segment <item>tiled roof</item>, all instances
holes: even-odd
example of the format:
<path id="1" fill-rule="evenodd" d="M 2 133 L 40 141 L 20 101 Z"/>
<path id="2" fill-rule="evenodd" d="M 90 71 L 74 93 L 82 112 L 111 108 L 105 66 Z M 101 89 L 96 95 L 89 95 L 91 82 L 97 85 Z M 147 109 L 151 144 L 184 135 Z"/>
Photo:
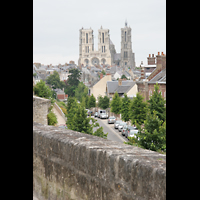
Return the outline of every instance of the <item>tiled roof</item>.
<path id="1" fill-rule="evenodd" d="M 122 85 L 120 86 L 118 85 L 118 81 L 107 81 L 107 85 L 108 93 L 116 93 L 114 92 L 123 93 L 127 93 L 135 84 L 135 82 L 131 80 L 126 80 L 128 81 L 122 81 Z"/>
<path id="2" fill-rule="evenodd" d="M 161 81 L 166 82 L 166 68 L 164 69 L 160 72 L 154 77 L 148 82 L 150 83 L 159 82 L 163 82 Z"/>

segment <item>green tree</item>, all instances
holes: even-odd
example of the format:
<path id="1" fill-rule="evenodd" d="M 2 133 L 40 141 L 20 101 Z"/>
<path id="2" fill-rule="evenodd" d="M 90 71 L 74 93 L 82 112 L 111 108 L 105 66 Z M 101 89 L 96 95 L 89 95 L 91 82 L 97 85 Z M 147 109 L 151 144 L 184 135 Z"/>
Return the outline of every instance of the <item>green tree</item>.
<path id="1" fill-rule="evenodd" d="M 139 137 L 138 144 L 139 144 L 145 148 L 148 149 L 155 151 L 161 150 L 166 151 L 166 122 L 162 123 L 164 122 L 158 118 L 156 110 L 155 112 L 154 110 L 152 115 L 150 111 L 148 111 L 147 118 L 144 123 L 144 127 L 142 129 L 140 125 L 137 125 L 138 130 L 137 137 Z"/>
<path id="2" fill-rule="evenodd" d="M 89 104 L 88 102 L 89 108 L 96 107 L 96 99 L 93 95 L 93 93 L 89 98 Z"/>
<path id="3" fill-rule="evenodd" d="M 100 101 L 100 108 L 105 109 L 109 108 L 110 101 L 109 97 L 105 96 L 101 98 L 100 99 L 101 103 Z"/>
<path id="4" fill-rule="evenodd" d="M 121 77 L 121 79 L 125 79 L 124 78 L 128 80 L 128 78 L 123 74 Z"/>
<path id="5" fill-rule="evenodd" d="M 34 94 L 40 97 L 50 99 L 51 96 L 52 98 L 52 92 L 50 88 L 48 88 L 50 87 L 46 85 L 44 81 L 41 80 L 38 82 L 37 83 L 33 88 L 33 91 L 36 93 Z"/>
<path id="6" fill-rule="evenodd" d="M 103 70 L 100 72 L 104 75 L 106 75 L 106 74 L 105 70 Z"/>
<path id="7" fill-rule="evenodd" d="M 118 94 L 116 91 L 111 102 L 111 112 L 115 113 L 116 114 L 120 114 L 121 110 L 121 103 L 122 105 L 121 99 Z"/>
<path id="8" fill-rule="evenodd" d="M 129 98 L 128 99 L 126 92 L 124 95 L 124 99 L 123 97 L 122 99 L 121 114 L 122 120 L 126 122 L 129 121 L 130 117 L 130 111 L 129 113 L 130 107 L 130 102 L 131 102 Z"/>
<path id="9" fill-rule="evenodd" d="M 154 110 L 158 112 L 156 112 L 160 120 L 162 120 L 164 122 L 166 118 L 166 108 L 165 106 L 166 102 L 163 97 L 162 98 L 161 92 L 158 92 L 159 88 L 159 86 L 157 82 L 155 86 L 154 84 L 154 91 L 152 95 L 148 101 L 149 105 L 149 108 L 152 115 Z"/>
<path id="10" fill-rule="evenodd" d="M 98 107 L 101 108 L 103 107 L 103 97 L 99 95 L 98 98 Z"/>
<path id="11" fill-rule="evenodd" d="M 87 94 L 85 97 L 85 108 L 88 109 L 89 107 L 89 96 Z"/>
<path id="12" fill-rule="evenodd" d="M 79 104 L 78 103 L 77 109 L 75 111 L 73 121 L 74 124 L 73 125 L 72 130 L 84 133 L 91 134 L 92 136 L 93 132 L 92 127 L 89 122 L 90 122 L 90 117 L 87 118 L 87 112 L 84 107 L 83 107 Z"/>
<path id="13" fill-rule="evenodd" d="M 47 114 L 48 125 L 53 125 L 53 126 L 57 124 L 58 122 L 57 123 L 57 118 L 55 114 L 51 111 Z"/>
<path id="14" fill-rule="evenodd" d="M 87 117 L 87 112 L 84 107 L 81 106 L 81 104 L 78 104 L 76 98 L 69 97 L 68 100 L 68 104 L 67 109 L 68 107 L 67 118 L 67 125 L 69 129 L 80 132 L 88 134 L 93 135 L 104 138 L 107 138 L 107 134 L 109 133 L 104 134 L 103 129 L 103 127 L 98 128 L 95 132 L 93 132 L 93 128 L 95 127 L 99 127 L 99 124 L 95 122 L 98 120 L 90 117 Z M 92 121 L 92 123 L 89 122 Z"/>
<path id="15" fill-rule="evenodd" d="M 132 125 L 133 124 L 138 123 L 139 125 L 143 124 L 145 119 L 146 119 L 147 109 L 147 103 L 142 100 L 144 99 L 142 95 L 139 94 L 141 93 L 137 93 L 136 95 L 131 102 L 130 106 L 130 110 L 129 112 Z"/>
<path id="16" fill-rule="evenodd" d="M 75 90 L 75 96 L 77 99 L 78 100 L 81 102 L 82 97 L 87 95 L 88 93 L 88 87 L 87 87 L 82 83 L 84 82 L 79 82 L 78 86 Z"/>
<path id="17" fill-rule="evenodd" d="M 46 80 L 46 83 L 52 86 L 53 89 L 59 88 L 62 89 L 61 86 L 61 85 L 60 81 L 61 83 L 59 75 L 57 71 L 54 71 L 53 74 L 49 75 Z"/>
<path id="18" fill-rule="evenodd" d="M 67 108 L 67 121 L 66 123 L 69 129 L 74 130 L 74 126 L 76 126 L 74 119 L 75 114 L 78 107 L 78 105 L 77 100 L 73 97 L 68 97 Z"/>
<path id="19" fill-rule="evenodd" d="M 105 139 L 107 139 L 107 137 L 108 133 L 104 134 L 103 129 L 103 127 L 99 127 L 93 134 L 95 136 L 101 137 Z"/>
<path id="20" fill-rule="evenodd" d="M 75 95 L 75 91 L 78 86 L 80 81 L 79 80 L 81 76 L 81 72 L 77 69 L 70 69 L 72 70 L 68 70 L 70 71 L 68 72 L 72 74 L 68 76 L 68 80 L 66 82 L 66 86 L 65 93 L 69 95 L 67 96 L 71 96 L 74 97 Z"/>

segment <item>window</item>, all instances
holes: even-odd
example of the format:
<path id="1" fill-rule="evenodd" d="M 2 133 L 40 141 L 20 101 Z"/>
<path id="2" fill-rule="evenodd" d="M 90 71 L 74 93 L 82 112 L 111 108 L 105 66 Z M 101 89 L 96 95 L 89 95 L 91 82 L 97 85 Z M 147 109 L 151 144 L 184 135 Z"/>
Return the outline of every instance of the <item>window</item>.
<path id="1" fill-rule="evenodd" d="M 89 53 L 89 46 L 86 46 L 85 49 L 85 53 Z"/>
<path id="2" fill-rule="evenodd" d="M 104 47 L 104 53 L 105 51 L 105 45 Z"/>
<path id="3" fill-rule="evenodd" d="M 104 43 L 104 33 L 102 33 L 102 43 Z"/>
<path id="4" fill-rule="evenodd" d="M 126 51 L 124 51 L 124 58 L 128 58 L 128 52 Z"/>
<path id="5" fill-rule="evenodd" d="M 103 51 L 103 45 L 102 47 L 102 53 Z"/>
<path id="6" fill-rule="evenodd" d="M 126 41 L 126 30 L 125 32 L 125 43 Z"/>
<path id="7" fill-rule="evenodd" d="M 88 43 L 88 33 L 86 33 L 86 43 Z"/>

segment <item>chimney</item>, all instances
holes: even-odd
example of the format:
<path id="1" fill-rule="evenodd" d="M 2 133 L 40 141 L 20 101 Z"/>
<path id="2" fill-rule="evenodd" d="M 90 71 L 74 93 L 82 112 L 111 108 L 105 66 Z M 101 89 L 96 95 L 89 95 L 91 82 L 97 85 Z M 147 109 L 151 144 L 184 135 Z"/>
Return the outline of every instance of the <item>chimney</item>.
<path id="1" fill-rule="evenodd" d="M 158 55 L 156 56 L 157 58 L 157 68 L 161 70 L 165 68 L 166 68 L 166 55 L 162 52 L 161 51 L 162 57 L 158 51 Z"/>
<path id="2" fill-rule="evenodd" d="M 141 72 L 141 79 L 145 79 L 144 71 L 144 67 L 142 67 Z"/>
<path id="3" fill-rule="evenodd" d="M 104 78 L 103 77 L 103 73 L 100 74 L 100 79 Z"/>
<path id="4" fill-rule="evenodd" d="M 118 80 L 118 85 L 121 86 L 122 84 L 122 79 L 120 77 Z"/>
<path id="5" fill-rule="evenodd" d="M 147 61 L 148 65 L 155 65 L 155 58 L 153 53 L 151 58 L 151 54 L 150 53 L 148 58 L 147 56 Z"/>

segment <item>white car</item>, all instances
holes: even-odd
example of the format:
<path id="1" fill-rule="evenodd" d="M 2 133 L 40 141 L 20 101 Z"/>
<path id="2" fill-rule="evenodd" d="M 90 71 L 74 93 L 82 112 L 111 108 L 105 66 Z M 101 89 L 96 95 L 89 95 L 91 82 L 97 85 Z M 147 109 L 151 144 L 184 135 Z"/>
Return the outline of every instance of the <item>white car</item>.
<path id="1" fill-rule="evenodd" d="M 104 113 L 101 113 L 100 115 L 100 119 L 107 119 L 108 118 L 108 114 Z"/>
<path id="2" fill-rule="evenodd" d="M 128 137 L 126 138 L 131 137 L 135 137 L 136 139 L 136 135 L 138 132 L 138 130 L 133 130 L 135 129 L 129 131 L 131 132 L 128 133 Z M 139 138 L 138 139 L 139 141 Z"/>
<path id="3" fill-rule="evenodd" d="M 114 124 L 114 128 L 117 129 L 120 122 L 123 122 L 121 120 L 117 120 Z"/>
<path id="4" fill-rule="evenodd" d="M 127 124 L 126 122 L 120 122 L 118 126 L 118 131 L 121 132 L 124 125 L 128 125 Z"/>

